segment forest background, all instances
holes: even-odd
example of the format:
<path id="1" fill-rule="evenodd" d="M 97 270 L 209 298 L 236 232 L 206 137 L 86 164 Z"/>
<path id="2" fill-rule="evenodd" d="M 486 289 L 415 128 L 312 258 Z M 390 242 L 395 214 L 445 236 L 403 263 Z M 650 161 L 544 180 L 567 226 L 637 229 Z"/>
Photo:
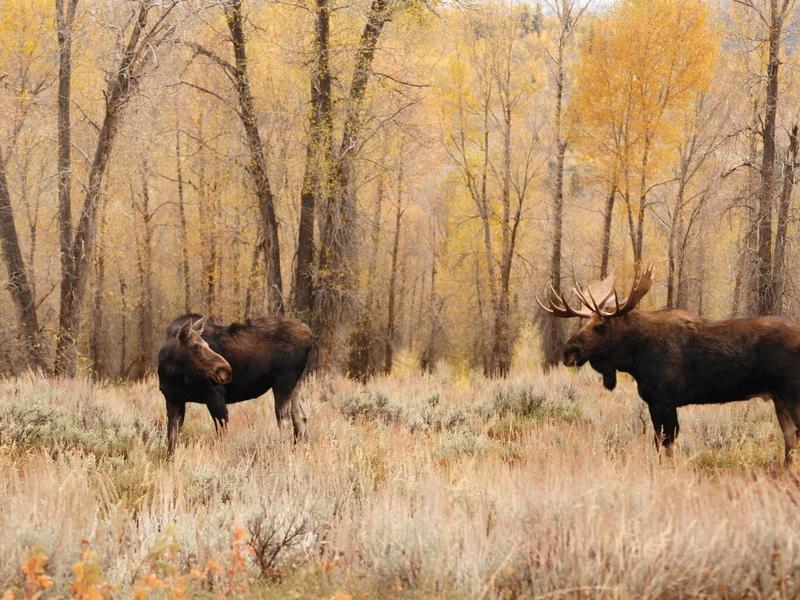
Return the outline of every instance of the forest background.
<path id="1" fill-rule="evenodd" d="M 440 365 L 504 376 L 514 365 L 547 366 L 556 362 L 569 324 L 542 315 L 534 295 L 616 272 L 621 291 L 647 262 L 655 263 L 656 280 L 644 307 L 676 306 L 710 318 L 800 311 L 796 206 L 792 198 L 798 150 L 797 31 L 799 12 L 790 0 L 693 1 L 657 0 L 430 3 L 423 0 L 210 1 L 1 0 L 0 5 L 0 223 L 4 284 L 0 297 L 0 372 L 13 373 L 31 367 L 68 375 L 83 372 L 107 379 L 137 378 L 152 371 L 165 324 L 182 312 L 197 311 L 224 323 L 266 313 L 296 316 L 312 324 L 317 342 L 312 367 L 344 372 L 360 379 L 395 368 L 431 370 Z"/>

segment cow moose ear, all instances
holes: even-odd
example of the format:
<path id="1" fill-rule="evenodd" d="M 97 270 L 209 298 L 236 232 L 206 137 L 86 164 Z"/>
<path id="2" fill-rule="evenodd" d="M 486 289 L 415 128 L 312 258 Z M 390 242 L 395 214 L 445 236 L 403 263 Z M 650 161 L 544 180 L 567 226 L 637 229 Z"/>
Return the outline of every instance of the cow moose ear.
<path id="1" fill-rule="evenodd" d="M 203 316 L 192 324 L 191 328 L 199 334 L 202 334 L 207 317 Z"/>
<path id="2" fill-rule="evenodd" d="M 192 326 L 191 320 L 186 320 L 179 330 L 176 336 L 179 341 L 183 343 L 187 342 L 190 337 Z"/>

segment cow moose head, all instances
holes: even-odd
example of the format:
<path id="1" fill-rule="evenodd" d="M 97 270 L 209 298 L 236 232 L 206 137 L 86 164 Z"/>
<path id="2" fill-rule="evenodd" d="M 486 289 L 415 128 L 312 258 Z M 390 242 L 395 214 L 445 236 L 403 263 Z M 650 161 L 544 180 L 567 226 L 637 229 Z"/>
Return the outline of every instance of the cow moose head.
<path id="1" fill-rule="evenodd" d="M 636 332 L 626 316 L 633 310 L 649 290 L 652 283 L 652 265 L 647 270 L 637 277 L 629 294 L 621 301 L 615 288 L 613 274 L 602 281 L 585 286 L 574 281 L 574 291 L 580 302 L 579 308 L 572 308 L 568 301 L 551 286 L 547 306 L 536 298 L 541 308 L 555 317 L 564 318 L 580 317 L 590 319 L 565 343 L 563 361 L 566 366 L 581 366 L 588 361 L 594 369 L 602 374 L 605 387 L 611 390 L 616 386 L 616 370 L 623 370 L 634 359 Z"/>
<path id="2" fill-rule="evenodd" d="M 212 381 L 219 384 L 225 384 L 230 383 L 232 376 L 232 369 L 227 360 L 212 350 L 206 341 L 201 337 L 205 321 L 205 317 L 195 321 L 188 318 L 175 335 L 173 359 L 185 374 L 186 378 Z"/>

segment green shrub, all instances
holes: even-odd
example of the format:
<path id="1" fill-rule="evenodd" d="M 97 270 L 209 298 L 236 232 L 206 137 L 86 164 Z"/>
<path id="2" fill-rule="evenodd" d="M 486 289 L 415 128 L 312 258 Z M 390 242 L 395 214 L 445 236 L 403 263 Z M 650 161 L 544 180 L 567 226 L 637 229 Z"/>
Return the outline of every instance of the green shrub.
<path id="1" fill-rule="evenodd" d="M 338 403 L 342 411 L 347 417 L 354 419 L 360 416 L 369 420 L 380 420 L 387 424 L 396 423 L 403 421 L 403 407 L 391 401 L 387 393 L 382 390 L 375 390 L 343 395 Z"/>
<path id="2" fill-rule="evenodd" d="M 546 400 L 545 388 L 542 382 L 536 382 L 526 379 L 499 382 L 495 384 L 493 393 L 488 403 L 479 405 L 478 410 L 485 416 L 494 416 L 503 417 L 508 415 L 523 416 L 534 416 Z"/>
<path id="3" fill-rule="evenodd" d="M 78 450 L 87 454 L 118 456 L 127 456 L 133 447 L 151 443 L 157 438 L 154 426 L 137 421 L 124 423 L 110 418 L 97 406 L 81 406 L 72 411 L 39 398 L 28 397 L 0 408 L 0 444 L 22 451 L 37 448 L 59 451 Z"/>
<path id="4" fill-rule="evenodd" d="M 466 455 L 479 454 L 484 452 L 488 449 L 489 443 L 485 438 L 470 431 L 456 433 L 451 435 L 433 451 L 432 458 L 438 462 L 443 462 Z"/>
<path id="5" fill-rule="evenodd" d="M 477 412 L 485 418 L 492 417 L 504 418 L 509 417 L 517 417 L 538 420 L 554 420 L 571 422 L 581 417 L 582 413 L 576 397 L 576 391 L 571 382 L 557 382 L 552 390 L 548 390 L 544 380 L 534 380 L 526 378 L 499 382 L 494 385 L 493 392 L 489 399 L 478 405 Z"/>

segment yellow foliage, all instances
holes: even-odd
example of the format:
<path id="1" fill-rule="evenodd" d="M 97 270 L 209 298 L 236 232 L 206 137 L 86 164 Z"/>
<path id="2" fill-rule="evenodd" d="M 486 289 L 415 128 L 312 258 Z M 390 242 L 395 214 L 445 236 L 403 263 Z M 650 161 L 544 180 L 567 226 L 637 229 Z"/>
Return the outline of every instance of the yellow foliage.
<path id="1" fill-rule="evenodd" d="M 242 526 L 238 525 L 234 529 L 231 539 L 231 554 L 230 563 L 226 571 L 226 575 L 230 579 L 246 575 L 248 566 L 247 555 L 253 552 L 246 540 L 246 531 Z"/>
<path id="2" fill-rule="evenodd" d="M 187 570 L 181 566 L 180 547 L 173 528 L 168 527 L 163 535 L 159 537 L 148 553 L 148 570 L 139 575 L 133 586 L 133 596 L 135 600 L 154 598 L 170 600 L 180 600 L 192 597 L 202 587 L 211 582 L 218 591 L 216 597 L 227 598 L 239 596 L 247 593 L 252 583 L 249 575 L 251 547 L 248 542 L 246 529 L 237 524 L 232 532 L 230 546 L 231 552 L 227 567 L 223 569 L 213 557 L 209 557 L 202 569 L 195 567 Z M 83 549 L 80 560 L 73 565 L 73 579 L 69 586 L 72 600 L 101 600 L 112 597 L 117 590 L 105 579 L 96 553 L 90 549 L 87 540 L 82 540 Z M 42 597 L 45 591 L 52 587 L 53 579 L 44 571 L 48 558 L 40 547 L 33 547 L 21 567 L 24 578 L 24 598 L 34 600 Z M 1 595 L 0 600 L 14 600 L 18 597 L 13 589 L 8 589 Z"/>
<path id="3" fill-rule="evenodd" d="M 515 8 L 506 4 L 495 4 L 491 11 L 453 15 L 449 33 L 452 44 L 436 74 L 437 100 L 444 140 L 455 168 L 449 172 L 445 192 L 446 218 L 446 236 L 439 282 L 441 289 L 459 289 L 459 302 L 447 304 L 448 317 L 459 324 L 455 352 L 459 357 L 474 357 L 480 332 L 491 317 L 492 303 L 500 284 L 499 276 L 506 238 L 513 226 L 511 219 L 523 188 L 522 213 L 527 214 L 541 183 L 544 161 L 538 157 L 545 147 L 539 138 L 541 101 L 549 71 L 543 62 L 542 47 L 548 42 L 535 33 L 525 29 Z M 528 227 L 520 226 L 517 231 L 516 252 L 530 235 Z M 505 169 L 506 114 L 510 114 L 508 143 L 509 161 L 508 174 Z M 509 194 L 503 195 L 508 175 Z"/>
<path id="4" fill-rule="evenodd" d="M 101 600 L 111 596 L 113 590 L 111 585 L 104 579 L 101 566 L 95 552 L 88 548 L 88 544 L 84 543 L 85 548 L 81 556 L 81 560 L 73 565 L 74 578 L 69 588 L 73 595 L 74 600 Z"/>
<path id="5" fill-rule="evenodd" d="M 55 38 L 55 14 L 53 9 L 54 3 L 48 0 L 17 0 L 9 2 L 4 2 L 0 11 L 0 74 L 5 74 L 16 61 L 25 61 L 42 54 L 45 49 L 42 45 Z"/>
<path id="6" fill-rule="evenodd" d="M 596 20 L 583 45 L 575 76 L 575 88 L 568 115 L 571 136 L 602 178 L 616 181 L 623 193 L 639 196 L 646 193 L 653 176 L 668 158 L 680 129 L 682 113 L 698 94 L 707 90 L 715 69 L 719 37 L 711 23 L 706 5 L 699 0 L 625 0 L 608 14 Z"/>
<path id="7" fill-rule="evenodd" d="M 25 588 L 26 598 L 37 598 L 52 585 L 52 578 L 46 574 L 44 568 L 48 558 L 43 552 L 40 547 L 34 547 L 29 553 L 27 558 L 23 564 L 23 572 L 25 575 Z"/>

